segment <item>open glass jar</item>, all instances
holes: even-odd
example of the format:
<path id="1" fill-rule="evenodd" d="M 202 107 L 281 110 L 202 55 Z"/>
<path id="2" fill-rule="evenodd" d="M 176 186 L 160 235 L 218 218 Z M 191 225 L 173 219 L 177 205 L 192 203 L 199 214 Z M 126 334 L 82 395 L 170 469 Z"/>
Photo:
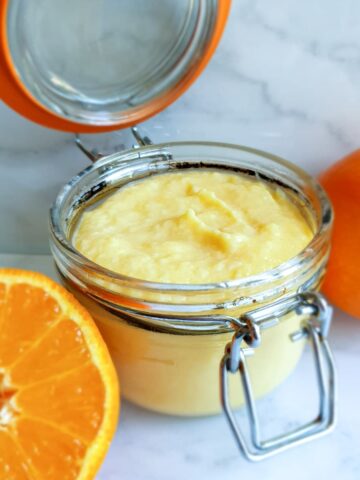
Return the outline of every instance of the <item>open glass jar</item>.
<path id="1" fill-rule="evenodd" d="M 206 415 L 224 410 L 241 449 L 249 459 L 259 459 L 329 431 L 334 421 L 334 371 L 327 341 L 331 310 L 317 292 L 326 266 L 332 217 L 331 208 L 320 186 L 298 168 L 278 158 L 249 148 L 213 143 L 171 143 L 164 145 L 150 145 L 134 130 L 141 147 L 102 158 L 87 152 L 96 163 L 76 176 L 62 189 L 51 211 L 51 246 L 57 267 L 65 284 L 93 314 L 111 351 L 120 376 L 123 394 L 133 402 L 158 411 L 182 415 Z M 2 100 L 25 117 L 42 125 L 64 131 L 96 133 L 133 126 L 164 109 L 179 97 L 199 75 L 213 54 L 223 31 L 231 0 L 140 0 L 124 1 L 74 0 L 65 3 L 54 0 L 5 0 L 0 3 L 0 79 Z M 228 170 L 278 184 L 302 210 L 315 235 L 306 249 L 278 268 L 252 277 L 214 284 L 193 285 L 159 284 L 125 277 L 100 267 L 79 254 L 72 244 L 73 231 L 80 213 L 120 186 L 141 178 L 186 168 Z M 314 351 L 320 396 L 319 414 L 314 421 L 280 437 L 266 441 L 261 440 L 254 399 L 272 390 L 294 369 L 304 347 L 305 339 L 309 339 Z M 250 442 L 246 442 L 231 411 L 243 403 L 247 405 L 251 430 Z"/>
<path id="2" fill-rule="evenodd" d="M 215 143 L 186 142 L 144 146 L 102 158 L 75 177 L 62 189 L 51 210 L 51 246 L 56 264 L 64 283 L 90 311 L 109 347 L 120 376 L 123 395 L 137 404 L 160 412 L 181 415 L 202 415 L 218 413 L 223 408 L 235 433 L 240 446 L 248 458 L 255 459 L 269 455 L 328 430 L 334 422 L 334 370 L 326 340 L 331 312 L 324 299 L 317 293 L 326 267 L 332 218 L 331 207 L 321 187 L 307 174 L 290 163 L 260 151 L 238 146 Z M 103 268 L 84 257 L 72 246 L 72 236 L 78 219 L 82 212 L 118 188 L 133 181 L 176 170 L 197 168 L 230 171 L 256 177 L 259 181 L 275 183 L 299 206 L 313 229 L 314 237 L 306 249 L 287 262 L 274 269 L 252 277 L 213 284 L 192 285 L 154 283 L 123 276 Z M 320 414 L 313 422 L 279 438 L 264 442 L 260 438 L 254 399 L 271 391 L 289 375 L 299 360 L 306 338 L 310 339 L 314 351 L 320 391 Z M 235 423 L 231 409 L 247 404 L 252 432 L 251 444 L 246 443 Z M 240 372 L 242 381 L 232 373 Z"/>

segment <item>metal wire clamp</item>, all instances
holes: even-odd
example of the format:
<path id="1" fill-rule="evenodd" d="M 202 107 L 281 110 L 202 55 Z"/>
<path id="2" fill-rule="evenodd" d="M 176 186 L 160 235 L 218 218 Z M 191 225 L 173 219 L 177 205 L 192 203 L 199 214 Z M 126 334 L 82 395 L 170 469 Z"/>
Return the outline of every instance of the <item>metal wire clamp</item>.
<path id="1" fill-rule="evenodd" d="M 246 458 L 251 461 L 257 461 L 274 455 L 297 445 L 302 444 L 325 434 L 333 428 L 335 421 L 336 391 L 336 377 L 333 359 L 327 340 L 332 314 L 332 309 L 321 294 L 310 292 L 301 293 L 264 307 L 255 310 L 241 317 L 234 325 L 235 333 L 231 342 L 226 346 L 220 367 L 220 383 L 222 407 L 240 449 Z M 246 362 L 245 355 L 249 352 L 249 348 L 242 348 L 244 344 L 254 350 L 261 344 L 261 330 L 281 321 L 282 317 L 291 312 L 308 317 L 302 329 L 291 335 L 291 340 L 296 341 L 307 336 L 313 351 L 319 392 L 319 412 L 315 419 L 291 431 L 267 440 L 261 440 L 260 427 L 251 384 Z M 228 386 L 228 375 L 239 372 L 244 394 L 250 429 L 249 439 L 245 438 L 236 420 L 230 405 Z"/>

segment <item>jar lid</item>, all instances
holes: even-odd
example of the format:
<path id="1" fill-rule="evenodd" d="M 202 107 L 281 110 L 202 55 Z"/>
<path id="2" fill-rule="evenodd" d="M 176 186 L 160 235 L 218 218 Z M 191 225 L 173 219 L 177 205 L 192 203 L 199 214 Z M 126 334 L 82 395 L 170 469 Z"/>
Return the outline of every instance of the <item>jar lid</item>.
<path id="1" fill-rule="evenodd" d="M 98 132 L 128 127 L 140 122 L 164 109 L 181 95 L 199 75 L 213 54 L 221 36 L 230 7 L 230 0 L 97 0 L 74 0 L 62 2 L 55 0 L 4 0 L 0 5 L 0 19 L 2 27 L 0 35 L 0 79 L 2 100 L 19 113 L 31 120 L 51 128 L 67 131 Z"/>

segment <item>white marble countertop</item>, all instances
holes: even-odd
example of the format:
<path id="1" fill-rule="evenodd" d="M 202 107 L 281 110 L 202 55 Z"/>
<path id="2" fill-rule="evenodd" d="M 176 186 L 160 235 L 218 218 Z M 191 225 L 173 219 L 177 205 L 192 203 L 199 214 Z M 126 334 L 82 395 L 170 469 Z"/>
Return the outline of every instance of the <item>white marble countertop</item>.
<path id="1" fill-rule="evenodd" d="M 360 480 L 360 389 L 359 385 L 360 357 L 360 322 L 336 311 L 330 337 L 330 341 L 335 357 L 339 381 L 338 409 L 339 417 L 336 429 L 327 436 L 257 464 L 248 463 L 241 457 L 228 426 L 223 416 L 199 418 L 180 418 L 156 414 L 123 402 L 118 430 L 109 452 L 97 477 L 98 480 L 134 479 L 139 480 L 181 480 L 186 479 L 231 480 L 241 478 L 249 480 L 320 480 Z M 313 359 L 309 351 L 305 351 L 296 371 L 272 394 L 258 402 L 260 418 L 263 423 L 265 435 L 277 433 L 298 421 L 305 421 L 314 418 L 317 407 Z M 56 279 L 51 256 L 23 255 L 2 255 L 0 257 L 0 265 L 30 269 L 40 271 Z M 244 419 L 242 411 L 239 416 Z"/>
<path id="2" fill-rule="evenodd" d="M 360 3 L 356 0 L 233 0 L 233 6 L 224 36 L 209 66 L 197 81 L 177 102 L 142 126 L 155 142 L 174 140 L 207 140 L 238 143 L 266 150 L 295 162 L 315 174 L 340 157 L 359 146 L 360 104 Z M 0 233 L 0 252 L 48 253 L 47 214 L 49 205 L 62 185 L 87 164 L 87 159 L 74 147 L 72 135 L 47 130 L 24 120 L 0 103 L 0 217 L 7 227 Z M 114 143 L 121 143 L 123 134 L 114 134 Z"/>
<path id="3" fill-rule="evenodd" d="M 360 102 L 360 3 L 356 0 L 233 0 L 231 16 L 223 39 L 210 65 L 195 84 L 172 106 L 142 126 L 155 142 L 175 140 L 212 140 L 250 145 L 283 156 L 315 174 L 342 156 L 359 146 Z M 124 403 L 118 433 L 98 478 L 102 480 L 132 479 L 147 480 L 173 480 L 191 478 L 228 480 L 243 477 L 250 479 L 326 479 L 356 480 L 360 479 L 360 388 L 358 380 L 360 368 L 360 323 L 337 312 L 331 335 L 340 377 L 339 426 L 332 435 L 258 465 L 250 465 L 240 458 L 224 418 L 180 419 L 153 414 Z M 16 265 L 53 274 L 48 247 L 47 215 L 49 206 L 61 186 L 88 163 L 74 147 L 72 135 L 47 130 L 27 122 L 0 103 L 0 253 L 0 265 Z M 286 423 L 294 416 L 313 413 L 308 374 L 311 370 L 310 357 L 306 354 L 296 373 L 270 397 L 261 402 L 261 410 L 267 413 L 266 427 L 272 426 L 277 418 Z M 111 135 L 110 144 L 129 143 L 129 134 L 124 132 Z M 94 145 L 103 139 L 93 138 Z"/>

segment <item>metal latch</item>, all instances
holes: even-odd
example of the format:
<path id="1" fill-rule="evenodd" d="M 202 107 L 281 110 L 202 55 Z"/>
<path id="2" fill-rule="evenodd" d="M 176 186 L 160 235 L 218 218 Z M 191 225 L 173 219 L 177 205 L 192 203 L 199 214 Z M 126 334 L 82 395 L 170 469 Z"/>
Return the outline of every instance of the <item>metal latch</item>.
<path id="1" fill-rule="evenodd" d="M 231 342 L 226 346 L 220 367 L 220 383 L 221 401 L 224 412 L 240 449 L 246 458 L 251 461 L 257 461 L 271 456 L 325 434 L 333 428 L 335 422 L 336 386 L 336 377 L 333 359 L 327 340 L 332 314 L 332 309 L 321 294 L 310 292 L 305 292 L 287 298 L 244 315 L 235 321 L 235 333 Z M 296 341 L 307 336 L 313 351 L 319 392 L 319 413 L 314 419 L 296 429 L 265 441 L 261 439 L 261 431 L 253 392 L 245 357 L 246 349 L 240 345 L 244 344 L 256 351 L 261 342 L 261 330 L 269 326 L 269 322 L 279 322 L 283 316 L 292 312 L 299 315 L 307 315 L 308 319 L 301 330 L 291 335 L 291 340 Z M 236 420 L 230 404 L 229 395 L 228 376 L 239 372 L 245 400 L 250 430 L 249 440 L 245 438 Z"/>

